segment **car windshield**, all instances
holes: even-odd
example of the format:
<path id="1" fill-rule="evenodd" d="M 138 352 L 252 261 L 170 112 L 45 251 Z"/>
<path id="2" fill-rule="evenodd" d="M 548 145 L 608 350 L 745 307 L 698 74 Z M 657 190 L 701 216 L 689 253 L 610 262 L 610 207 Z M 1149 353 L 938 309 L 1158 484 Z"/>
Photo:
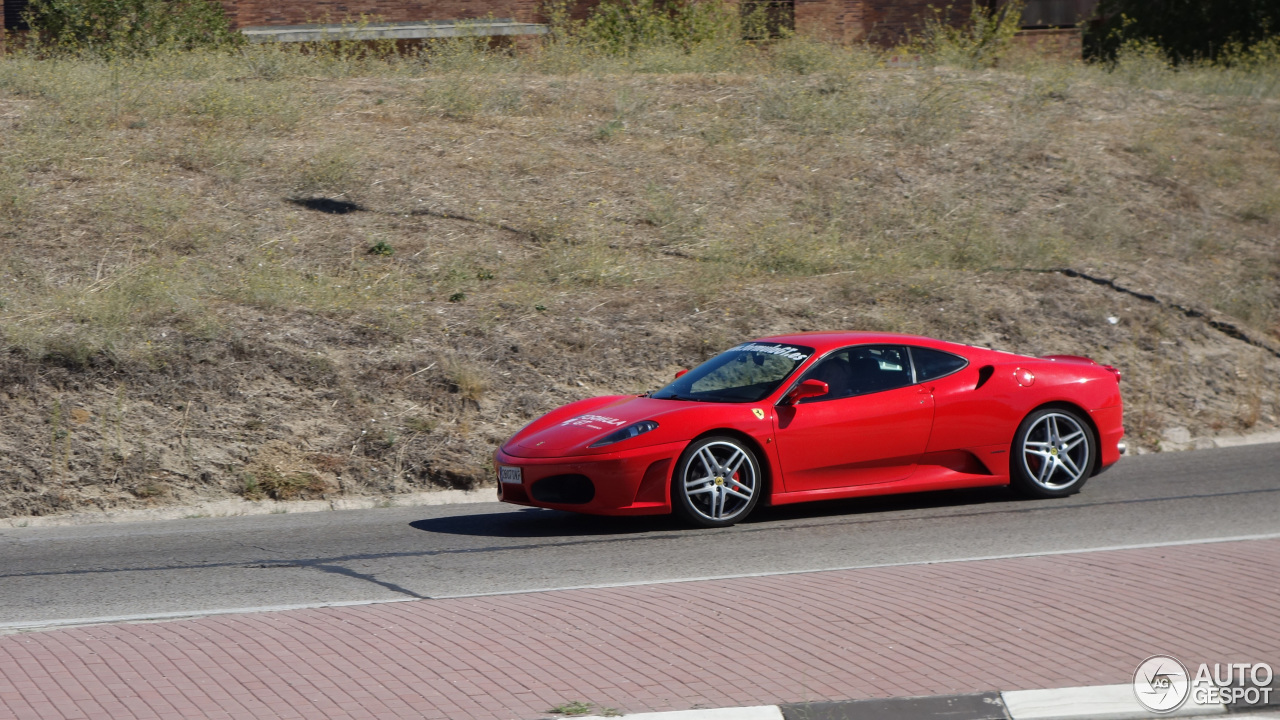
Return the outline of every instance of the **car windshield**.
<path id="1" fill-rule="evenodd" d="M 652 398 L 695 401 L 740 403 L 757 402 L 768 396 L 800 365 L 813 354 L 813 348 L 766 342 L 753 342 L 739 345 L 716 356 L 685 374 L 669 385 L 652 394 Z"/>

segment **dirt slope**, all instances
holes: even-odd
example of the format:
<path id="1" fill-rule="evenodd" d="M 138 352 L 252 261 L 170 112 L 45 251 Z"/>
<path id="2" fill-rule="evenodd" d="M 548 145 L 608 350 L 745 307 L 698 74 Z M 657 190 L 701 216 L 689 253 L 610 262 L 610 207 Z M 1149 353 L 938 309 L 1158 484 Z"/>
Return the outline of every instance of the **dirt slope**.
<path id="1" fill-rule="evenodd" d="M 859 55 L 799 46 L 746 62 L 738 72 L 641 72 L 617 65 L 558 74 L 527 59 L 445 73 L 408 63 L 333 69 L 293 64 L 265 72 L 263 58 L 109 67 L 0 58 L 0 496 L 0 517 L 183 502 L 230 495 L 287 498 L 491 484 L 486 460 L 496 444 L 545 409 L 592 394 L 645 391 L 740 339 L 777 332 L 837 328 L 903 330 L 1033 354 L 1083 354 L 1123 368 L 1131 443 L 1149 451 L 1199 437 L 1275 428 L 1280 410 L 1280 106 L 1275 99 L 1187 85 L 1196 78 L 1124 78 L 1074 67 L 891 70 Z"/>

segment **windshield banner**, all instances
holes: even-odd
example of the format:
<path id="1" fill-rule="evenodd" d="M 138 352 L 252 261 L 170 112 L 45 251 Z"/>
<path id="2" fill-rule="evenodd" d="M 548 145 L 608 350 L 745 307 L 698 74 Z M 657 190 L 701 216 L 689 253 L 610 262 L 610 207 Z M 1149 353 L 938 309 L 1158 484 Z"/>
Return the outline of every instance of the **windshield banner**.
<path id="1" fill-rule="evenodd" d="M 753 352 L 757 352 L 778 355 L 797 362 L 803 362 L 809 355 L 794 347 L 777 344 L 745 343 L 730 349 L 730 351 Z"/>

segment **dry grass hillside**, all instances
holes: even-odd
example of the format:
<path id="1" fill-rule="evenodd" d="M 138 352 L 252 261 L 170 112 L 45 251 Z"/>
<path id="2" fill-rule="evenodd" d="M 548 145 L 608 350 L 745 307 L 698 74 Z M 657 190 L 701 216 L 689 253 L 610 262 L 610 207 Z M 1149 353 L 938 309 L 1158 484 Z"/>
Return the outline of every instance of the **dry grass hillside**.
<path id="1" fill-rule="evenodd" d="M 761 49 L 743 45 L 648 51 L 617 59 L 552 48 L 515 57 L 460 41 L 419 56 L 378 59 L 340 50 L 302 55 L 268 49 L 112 61 L 0 58 L 0 517 L 244 496 L 286 498 L 486 485 L 492 448 L 529 419 L 563 402 L 596 394 L 645 391 L 741 338 L 826 327 L 900 330 L 1035 354 L 1085 354 L 1123 369 L 1131 443 L 1151 451 L 1192 438 L 1276 428 L 1280 405 L 1280 69 L 1173 71 L 1151 58 L 1130 57 L 1115 70 L 1022 61 L 982 70 L 943 64 L 891 69 L 875 54 L 794 39 Z"/>

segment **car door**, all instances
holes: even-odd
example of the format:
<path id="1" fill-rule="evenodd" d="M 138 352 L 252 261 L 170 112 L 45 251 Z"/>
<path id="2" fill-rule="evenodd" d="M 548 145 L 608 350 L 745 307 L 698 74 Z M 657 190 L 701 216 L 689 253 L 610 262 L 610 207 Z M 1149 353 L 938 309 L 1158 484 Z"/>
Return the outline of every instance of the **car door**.
<path id="1" fill-rule="evenodd" d="M 849 347 L 826 356 L 802 377 L 828 382 L 829 394 L 777 407 L 775 437 L 787 492 L 818 490 L 897 481 L 911 474 L 928 442 L 933 416 L 933 398 L 928 389 L 914 384 L 914 378 L 905 346 L 890 345 Z"/>

